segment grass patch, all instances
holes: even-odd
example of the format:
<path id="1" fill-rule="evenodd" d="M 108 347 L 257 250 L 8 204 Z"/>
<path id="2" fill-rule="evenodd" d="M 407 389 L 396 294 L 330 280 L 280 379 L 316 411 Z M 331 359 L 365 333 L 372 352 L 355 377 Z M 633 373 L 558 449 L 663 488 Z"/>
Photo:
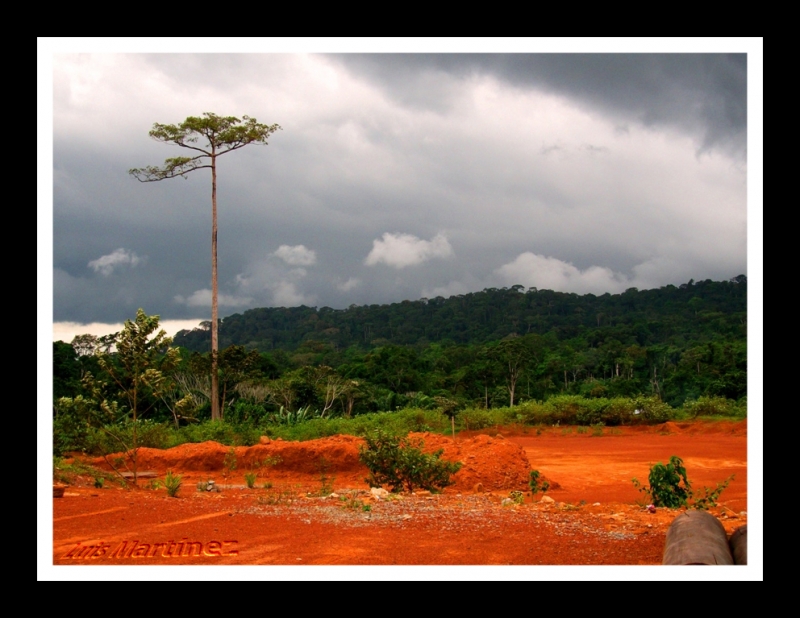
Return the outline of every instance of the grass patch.
<path id="1" fill-rule="evenodd" d="M 74 460 L 68 464 L 64 458 L 58 457 L 53 457 L 53 481 L 69 485 L 74 485 L 82 482 L 91 482 L 94 487 L 100 488 L 106 485 L 107 481 L 120 481 L 119 477 L 113 473 L 104 471 L 96 467 L 79 460 Z"/>

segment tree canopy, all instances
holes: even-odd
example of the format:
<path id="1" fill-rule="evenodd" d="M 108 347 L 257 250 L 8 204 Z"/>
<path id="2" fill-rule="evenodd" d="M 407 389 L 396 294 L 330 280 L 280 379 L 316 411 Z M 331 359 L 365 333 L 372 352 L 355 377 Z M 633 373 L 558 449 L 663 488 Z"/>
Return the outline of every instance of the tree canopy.
<path id="1" fill-rule="evenodd" d="M 201 117 L 189 116 L 181 124 L 165 124 L 155 123 L 148 135 L 156 141 L 175 145 L 199 153 L 192 156 L 167 158 L 162 167 L 152 166 L 130 169 L 129 173 L 141 182 L 154 182 L 177 177 L 186 178 L 188 173 L 205 168 L 211 169 L 212 185 L 211 199 L 212 205 L 212 267 L 211 286 L 212 290 L 211 341 L 211 394 L 212 418 L 217 419 L 221 418 L 218 377 L 218 275 L 217 240 L 217 185 L 216 162 L 217 157 L 251 144 L 267 145 L 269 136 L 282 127 L 276 124 L 270 125 L 259 123 L 256 119 L 249 117 L 220 116 L 206 111 Z"/>
<path id="2" fill-rule="evenodd" d="M 142 182 L 154 182 L 179 176 L 186 178 L 187 174 L 197 169 L 212 168 L 213 158 L 253 143 L 267 145 L 269 136 L 281 128 L 278 124 L 269 125 L 260 123 L 254 118 L 245 115 L 240 119 L 233 116 L 225 117 L 206 111 L 201 117 L 189 116 L 181 124 L 165 124 L 155 123 L 149 133 L 150 137 L 159 142 L 174 144 L 200 153 L 190 157 L 179 157 L 167 158 L 162 167 L 150 166 L 128 170 L 130 174 Z"/>

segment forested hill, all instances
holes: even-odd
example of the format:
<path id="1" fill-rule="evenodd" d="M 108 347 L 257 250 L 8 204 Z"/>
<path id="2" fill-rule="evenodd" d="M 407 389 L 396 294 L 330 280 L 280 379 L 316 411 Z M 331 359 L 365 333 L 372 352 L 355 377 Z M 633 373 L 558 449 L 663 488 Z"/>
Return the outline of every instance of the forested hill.
<path id="1" fill-rule="evenodd" d="M 579 337 L 596 346 L 608 337 L 644 346 L 671 344 L 682 347 L 691 341 L 707 341 L 721 339 L 746 340 L 747 278 L 740 275 L 728 281 L 715 282 L 708 280 L 642 291 L 632 288 L 620 294 L 582 295 L 515 286 L 444 298 L 440 297 L 383 305 L 355 306 L 340 311 L 328 307 L 260 308 L 229 316 L 220 322 L 220 350 L 235 344 L 262 351 L 281 349 L 289 351 L 318 342 L 327 344 L 325 348 L 342 350 L 354 346 L 365 350 L 390 344 L 422 346 L 449 341 L 461 345 L 477 345 L 500 340 L 510 335 L 549 334 L 562 341 Z M 210 350 L 210 329 L 180 330 L 173 343 L 198 353 Z"/>

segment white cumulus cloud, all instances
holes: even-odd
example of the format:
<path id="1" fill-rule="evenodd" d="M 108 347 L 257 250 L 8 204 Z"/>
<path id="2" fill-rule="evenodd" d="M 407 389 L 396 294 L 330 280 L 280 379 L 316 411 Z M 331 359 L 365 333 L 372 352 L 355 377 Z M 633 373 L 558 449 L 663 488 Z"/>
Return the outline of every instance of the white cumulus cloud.
<path id="1" fill-rule="evenodd" d="M 209 289 L 196 290 L 190 297 L 184 297 L 180 295 L 174 296 L 174 301 L 180 304 L 185 304 L 191 307 L 211 307 L 212 295 Z M 253 299 L 249 297 L 241 297 L 222 294 L 218 294 L 218 306 L 237 307 L 246 306 L 252 303 Z"/>
<path id="2" fill-rule="evenodd" d="M 440 296 L 446 298 L 457 295 L 468 293 L 470 290 L 470 286 L 458 281 L 450 281 L 447 285 L 430 288 L 425 287 L 422 291 L 422 296 L 428 298 L 435 298 Z"/>
<path id="3" fill-rule="evenodd" d="M 336 286 L 338 290 L 346 292 L 351 290 L 359 286 L 362 280 L 354 277 L 349 277 L 346 281 L 337 283 Z"/>
<path id="4" fill-rule="evenodd" d="M 287 245 L 282 245 L 273 253 L 289 265 L 298 266 L 310 266 L 316 264 L 316 255 L 315 251 L 309 249 L 302 245 L 291 246 Z"/>
<path id="5" fill-rule="evenodd" d="M 299 292 L 295 284 L 287 281 L 279 281 L 273 288 L 273 305 L 279 307 L 291 307 L 303 305 L 311 305 L 314 299 Z"/>
<path id="6" fill-rule="evenodd" d="M 372 249 L 364 261 L 366 265 L 373 266 L 382 262 L 399 269 L 420 264 L 433 258 L 446 258 L 453 255 L 453 249 L 446 237 L 441 233 L 437 234 L 434 238 L 429 241 L 423 240 L 411 234 L 393 233 L 384 233 L 381 240 L 374 240 Z"/>
<path id="7" fill-rule="evenodd" d="M 133 267 L 137 266 L 143 260 L 133 252 L 123 248 L 119 248 L 110 253 L 88 263 L 88 267 L 92 268 L 96 272 L 98 272 L 104 276 L 110 276 L 116 267 L 126 265 Z"/>
<path id="8" fill-rule="evenodd" d="M 530 252 L 521 253 L 513 262 L 504 265 L 495 271 L 509 286 L 519 284 L 531 287 L 583 294 L 590 293 L 597 294 L 622 292 L 631 285 L 630 280 L 606 267 L 592 266 L 582 271 L 572 264 L 553 257 L 548 257 Z"/>

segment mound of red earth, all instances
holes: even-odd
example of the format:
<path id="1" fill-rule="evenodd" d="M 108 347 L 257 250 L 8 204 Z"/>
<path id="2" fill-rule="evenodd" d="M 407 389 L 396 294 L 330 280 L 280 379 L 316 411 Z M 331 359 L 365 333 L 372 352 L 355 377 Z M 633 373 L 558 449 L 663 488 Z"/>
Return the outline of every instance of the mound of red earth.
<path id="1" fill-rule="evenodd" d="M 359 460 L 359 450 L 365 442 L 360 438 L 344 434 L 330 437 L 300 442 L 276 440 L 248 447 L 229 447 L 213 441 L 185 444 L 169 449 L 139 448 L 137 456 L 137 469 L 158 471 L 221 473 L 233 460 L 229 454 L 233 448 L 237 472 L 269 468 L 269 475 L 285 473 L 316 475 L 324 474 L 335 476 L 339 482 L 363 483 L 369 471 Z M 430 453 L 442 449 L 442 459 L 463 463 L 461 469 L 453 476 L 454 488 L 460 490 L 471 490 L 480 485 L 487 491 L 499 490 L 526 489 L 529 477 L 530 464 L 523 448 L 499 436 L 480 435 L 455 441 L 445 436 L 428 433 L 412 433 L 407 437 L 411 443 L 420 446 L 424 452 Z M 105 459 L 99 458 L 93 462 L 99 467 L 109 468 Z M 122 452 L 108 456 L 108 462 L 123 457 Z"/>

